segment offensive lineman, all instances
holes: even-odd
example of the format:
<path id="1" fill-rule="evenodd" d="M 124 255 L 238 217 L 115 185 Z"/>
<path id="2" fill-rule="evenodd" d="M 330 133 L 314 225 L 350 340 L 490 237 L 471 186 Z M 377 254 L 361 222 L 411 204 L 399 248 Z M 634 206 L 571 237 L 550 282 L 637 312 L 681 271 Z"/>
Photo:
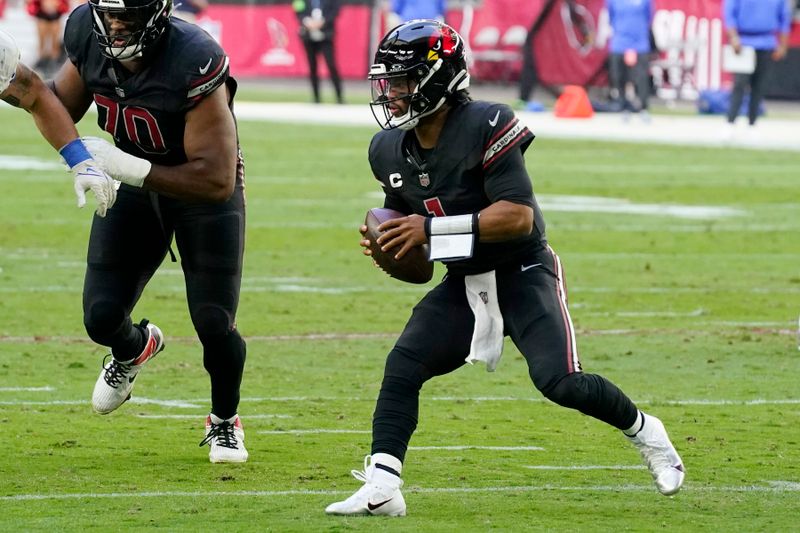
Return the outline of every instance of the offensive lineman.
<path id="1" fill-rule="evenodd" d="M 108 414 L 129 399 L 135 378 L 144 364 L 164 348 L 164 336 L 159 328 L 145 320 L 134 326 L 130 315 L 143 290 L 175 241 L 180 254 L 191 318 L 203 348 L 203 361 L 211 382 L 211 412 L 206 421 L 206 437 L 200 445 L 210 444 L 210 462 L 244 462 L 248 458 L 241 421 L 237 415 L 246 346 L 235 325 L 241 280 L 245 221 L 243 168 L 232 104 L 237 85 L 229 75 L 229 59 L 216 42 L 199 27 L 171 17 L 172 0 L 91 0 L 73 11 L 66 24 L 64 40 L 69 59 L 54 79 L 54 91 L 77 122 L 94 100 L 98 108 L 98 125 L 113 137 L 116 147 L 98 138 L 84 141 L 111 176 L 122 182 L 116 208 L 104 219 L 96 219 L 91 230 L 83 297 L 84 325 L 93 341 L 111 348 L 111 360 L 102 367 L 91 400 L 96 413 Z"/>
<path id="2" fill-rule="evenodd" d="M 385 193 L 384 206 L 409 214 L 405 217 L 385 222 L 378 228 L 385 232 L 378 240 L 384 251 L 395 250 L 399 259 L 413 246 L 430 243 L 431 256 L 447 260 L 448 275 L 417 304 L 405 328 L 387 358 L 382 385 L 373 418 L 372 447 L 363 472 L 352 471 L 364 485 L 346 500 L 328 505 L 326 513 L 341 515 L 365 514 L 403 516 L 406 512 L 400 476 L 408 445 L 417 424 L 419 393 L 426 380 L 454 371 L 467 361 L 483 360 L 492 371 L 500 358 L 504 335 L 508 335 L 526 359 L 533 384 L 552 402 L 577 410 L 620 429 L 640 451 L 662 495 L 676 494 L 685 477 L 682 463 L 659 419 L 641 412 L 621 390 L 601 376 L 582 373 L 567 303 L 564 275 L 558 257 L 546 242 L 543 220 L 522 157 L 534 137 L 506 105 L 471 100 L 465 90 L 469 84 L 462 39 L 450 26 L 431 20 L 415 20 L 392 29 L 380 43 L 369 77 L 373 85 L 373 113 L 384 130 L 375 135 L 368 151 L 371 166 Z M 368 239 L 361 238 L 364 255 L 370 255 Z"/>
<path id="3" fill-rule="evenodd" d="M 69 115 L 59 101 L 42 81 L 37 74 L 20 62 L 20 52 L 13 38 L 6 33 L 0 30 L 0 99 L 13 106 L 22 108 L 31 114 L 37 127 L 42 135 L 62 156 L 74 174 L 74 186 L 80 208 L 85 205 L 85 191 L 92 190 L 97 202 L 96 213 L 102 218 L 113 205 L 116 198 L 116 190 L 114 182 L 93 160 L 80 139 L 75 125 Z"/>

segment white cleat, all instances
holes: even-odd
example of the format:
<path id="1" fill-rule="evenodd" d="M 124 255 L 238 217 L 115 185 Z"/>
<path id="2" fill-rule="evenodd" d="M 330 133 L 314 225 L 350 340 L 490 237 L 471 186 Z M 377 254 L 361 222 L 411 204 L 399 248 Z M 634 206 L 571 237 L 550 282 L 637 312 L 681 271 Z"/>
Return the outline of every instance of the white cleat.
<path id="1" fill-rule="evenodd" d="M 406 516 L 406 504 L 400 489 L 404 483 L 401 478 L 387 471 L 377 467 L 371 460 L 371 456 L 367 455 L 364 462 L 364 471 L 352 470 L 352 475 L 357 479 L 364 482 L 363 486 L 351 496 L 343 501 L 330 504 L 325 510 L 326 514 L 339 515 L 369 515 Z"/>
<path id="2" fill-rule="evenodd" d="M 205 431 L 206 436 L 200 444 L 201 447 L 207 444 L 210 446 L 209 457 L 211 463 L 242 463 L 247 461 L 249 455 L 244 445 L 244 429 L 238 414 L 226 420 L 218 417 L 212 413 L 206 418 Z"/>
<path id="3" fill-rule="evenodd" d="M 118 361 L 112 357 L 110 361 L 104 365 L 95 385 L 92 397 L 92 404 L 94 411 L 100 414 L 108 414 L 116 409 L 130 398 L 135 379 L 144 364 L 164 349 L 164 336 L 158 327 L 144 319 L 140 322 L 139 326 L 144 328 L 148 335 L 143 351 L 132 360 L 124 363 Z"/>
<path id="4" fill-rule="evenodd" d="M 637 448 L 648 467 L 660 493 L 667 496 L 677 493 L 683 484 L 685 473 L 682 461 L 672 444 L 662 422 L 657 418 L 641 412 L 644 421 L 642 429 L 634 436 L 628 438 Z"/>

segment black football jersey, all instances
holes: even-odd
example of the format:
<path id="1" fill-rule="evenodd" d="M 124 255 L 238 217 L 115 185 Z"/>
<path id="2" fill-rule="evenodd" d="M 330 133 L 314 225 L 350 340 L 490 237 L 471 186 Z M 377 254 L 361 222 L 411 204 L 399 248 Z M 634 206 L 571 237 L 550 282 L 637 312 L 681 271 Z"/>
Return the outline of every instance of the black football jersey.
<path id="1" fill-rule="evenodd" d="M 147 68 L 137 73 L 130 73 L 102 54 L 93 30 L 90 7 L 85 3 L 74 10 L 66 22 L 64 44 L 69 58 L 77 68 L 89 91 L 93 93 L 98 112 L 98 125 L 113 136 L 117 146 L 124 151 L 157 164 L 171 166 L 185 163 L 187 159 L 183 146 L 186 114 L 205 97 L 223 84 L 228 83 L 232 99 L 237 84 L 229 75 L 229 59 L 223 50 L 210 35 L 198 27 L 174 17 L 159 41 Z M 237 180 L 242 180 L 241 160 L 239 156 Z"/>
<path id="2" fill-rule="evenodd" d="M 451 109 L 436 147 L 431 150 L 420 150 L 416 143 L 414 132 L 395 129 L 378 132 L 370 143 L 369 158 L 374 176 L 380 181 L 385 193 L 384 207 L 410 214 L 414 213 L 425 216 L 449 216 L 475 213 L 500 200 L 531 206 L 534 211 L 534 231 L 529 235 L 498 243 L 476 243 L 472 258 L 447 262 L 449 271 L 462 274 L 486 272 L 527 256 L 545 245 L 545 224 L 533 193 L 531 181 L 524 165 L 523 154 L 535 137 L 507 105 L 471 100 Z"/>

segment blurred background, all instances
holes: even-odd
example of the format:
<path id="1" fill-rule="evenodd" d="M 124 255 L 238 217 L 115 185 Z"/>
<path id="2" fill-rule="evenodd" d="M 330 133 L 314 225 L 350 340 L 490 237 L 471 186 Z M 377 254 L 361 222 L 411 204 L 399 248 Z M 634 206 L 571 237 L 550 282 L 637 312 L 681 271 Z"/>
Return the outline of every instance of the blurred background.
<path id="1" fill-rule="evenodd" d="M 536 60 L 536 83 L 530 99 L 548 102 L 560 94 L 564 85 L 584 86 L 595 102 L 605 99 L 608 89 L 608 52 L 611 30 L 606 0 L 427 0 L 428 4 L 444 3 L 443 19 L 459 31 L 469 45 L 473 86 L 497 89 L 499 99 L 521 100 L 518 88 L 526 47 Z M 299 33 L 298 1 L 274 0 L 176 0 L 177 14 L 195 21 L 219 41 L 230 56 L 232 74 L 246 84 L 269 81 L 266 87 L 292 87 L 294 80 L 307 85 L 308 62 Z M 706 92 L 729 91 L 733 75 L 723 71 L 722 50 L 726 37 L 722 12 L 723 0 L 654 0 L 655 12 L 650 30 L 653 51 L 649 58 L 650 82 L 656 105 L 674 106 L 684 102 L 696 102 Z M 366 73 L 377 41 L 390 25 L 401 20 L 396 0 L 341 0 L 333 37 L 335 58 L 349 101 L 367 99 Z M 48 77 L 63 59 L 58 33 L 69 11 L 78 4 L 73 0 L 0 0 L 0 28 L 15 36 L 22 50 L 23 61 Z M 767 81 L 766 98 L 787 101 L 800 101 L 800 0 L 786 0 L 794 4 L 789 53 L 784 60 L 775 63 Z M 321 78 L 328 78 L 327 65 L 320 61 Z M 299 101 L 308 101 L 307 94 L 295 92 Z M 424 6 L 424 2 L 398 2 Z M 528 102 L 518 101 L 523 108 Z"/>

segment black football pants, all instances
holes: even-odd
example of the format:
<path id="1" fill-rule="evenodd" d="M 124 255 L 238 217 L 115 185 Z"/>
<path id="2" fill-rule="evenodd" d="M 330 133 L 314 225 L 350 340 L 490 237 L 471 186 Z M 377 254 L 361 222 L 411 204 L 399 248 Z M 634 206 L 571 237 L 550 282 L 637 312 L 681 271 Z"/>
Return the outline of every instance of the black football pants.
<path id="1" fill-rule="evenodd" d="M 504 318 L 505 331 L 526 359 L 531 379 L 544 396 L 559 405 L 575 409 L 620 429 L 630 428 L 636 420 L 637 409 L 628 397 L 612 383 L 601 376 L 583 373 L 580 366 L 571 320 L 567 308 L 565 283 L 559 259 L 548 246 L 525 262 L 512 265 L 496 272 L 499 307 Z M 372 453 L 388 453 L 403 460 L 418 419 L 419 393 L 423 384 L 432 377 L 449 373 L 465 364 L 465 359 L 469 352 L 474 323 L 474 317 L 467 301 L 463 276 L 448 275 L 443 282 L 433 289 L 417 304 L 403 332 L 388 356 L 383 380 L 373 418 L 373 434 Z"/>
<path id="2" fill-rule="evenodd" d="M 90 338 L 99 344 L 109 346 L 116 359 L 125 361 L 139 354 L 145 344 L 142 329 L 133 325 L 130 315 L 144 288 L 166 255 L 173 235 L 180 255 L 191 319 L 203 347 L 204 365 L 211 378 L 212 413 L 225 419 L 236 414 L 246 351 L 245 343 L 236 329 L 235 320 L 239 297 L 243 258 L 245 218 L 243 189 L 238 187 L 231 198 L 223 204 L 189 203 L 171 199 L 122 184 L 115 204 L 105 218 L 94 217 L 89 241 L 86 273 L 83 296 L 84 323 Z"/>

